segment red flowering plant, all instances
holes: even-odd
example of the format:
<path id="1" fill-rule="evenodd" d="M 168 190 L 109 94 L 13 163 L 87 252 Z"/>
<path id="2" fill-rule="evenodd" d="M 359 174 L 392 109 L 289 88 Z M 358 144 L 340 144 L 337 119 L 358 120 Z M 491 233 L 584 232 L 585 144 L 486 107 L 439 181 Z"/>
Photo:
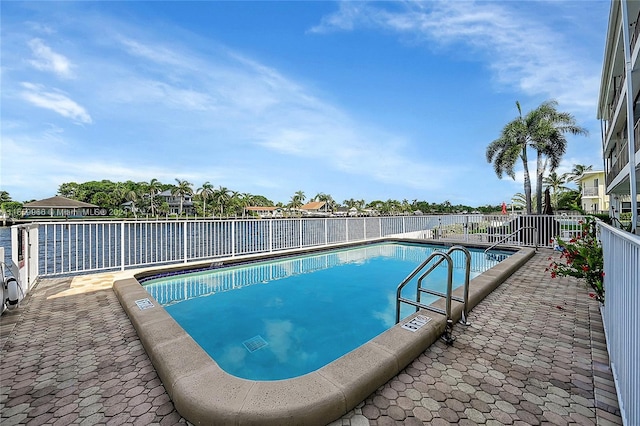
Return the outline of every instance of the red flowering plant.
<path id="1" fill-rule="evenodd" d="M 548 259 L 552 261 L 546 270 L 551 272 L 551 277 L 555 278 L 558 276 L 570 276 L 585 280 L 587 285 L 595 292 L 589 295 L 604 304 L 604 292 L 603 280 L 604 276 L 603 265 L 603 252 L 601 244 L 596 235 L 596 230 L 595 221 L 587 216 L 586 221 L 580 221 L 581 229 L 580 234 L 566 242 L 557 236 L 557 244 L 562 252 L 558 261 L 553 260 L 552 256 Z"/>

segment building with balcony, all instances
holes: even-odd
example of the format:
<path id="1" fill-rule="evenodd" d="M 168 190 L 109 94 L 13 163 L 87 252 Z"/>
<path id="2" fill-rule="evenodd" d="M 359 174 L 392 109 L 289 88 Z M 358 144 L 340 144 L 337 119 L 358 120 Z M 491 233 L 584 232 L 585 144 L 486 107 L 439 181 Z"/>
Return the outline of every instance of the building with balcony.
<path id="1" fill-rule="evenodd" d="M 588 213 L 594 213 L 609 212 L 609 197 L 606 193 L 605 186 L 605 172 L 601 170 L 599 171 L 589 171 L 584 173 L 578 181 L 578 184 L 581 190 L 581 206 L 584 211 Z"/>
<path id="2" fill-rule="evenodd" d="M 169 209 L 168 213 L 172 215 L 177 215 L 181 213 L 181 197 L 172 193 L 171 190 L 165 190 L 156 195 L 159 197 L 165 202 L 167 202 Z M 195 210 L 192 197 L 191 195 L 186 194 L 182 200 L 182 213 L 187 215 L 191 215 L 195 214 Z"/>
<path id="3" fill-rule="evenodd" d="M 602 73 L 598 107 L 598 117 L 601 121 L 603 143 L 605 183 L 606 192 L 609 196 L 610 212 L 618 218 L 622 210 L 628 210 L 631 214 L 632 232 L 638 233 L 638 189 L 640 182 L 640 45 L 640 1 L 614 0 L 611 4 Z"/>

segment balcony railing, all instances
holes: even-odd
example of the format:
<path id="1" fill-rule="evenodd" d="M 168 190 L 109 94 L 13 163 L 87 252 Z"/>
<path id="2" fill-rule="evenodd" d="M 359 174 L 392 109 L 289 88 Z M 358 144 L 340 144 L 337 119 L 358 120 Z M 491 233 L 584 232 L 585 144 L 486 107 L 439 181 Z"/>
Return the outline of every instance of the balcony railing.
<path id="1" fill-rule="evenodd" d="M 582 196 L 587 197 L 599 196 L 599 188 L 597 187 L 584 187 L 582 190 Z"/>
<path id="2" fill-rule="evenodd" d="M 609 107 L 610 111 L 609 118 L 610 120 L 614 120 L 613 119 L 617 105 L 618 102 L 622 92 L 623 85 L 620 82 L 615 89 L 614 96 Z M 614 79 L 614 83 L 615 85 L 615 81 Z"/>
<path id="3" fill-rule="evenodd" d="M 631 34 L 631 51 L 633 54 L 633 50 L 636 46 L 636 42 L 638 41 L 638 35 L 640 35 L 640 26 L 638 23 L 640 20 L 640 12 L 638 12 L 638 16 L 637 16 L 635 21 L 629 25 L 633 28 L 633 32 Z"/>
<path id="4" fill-rule="evenodd" d="M 635 122 L 634 129 L 634 141 L 635 151 L 637 152 L 640 148 L 640 119 L 639 119 Z"/>
<path id="5" fill-rule="evenodd" d="M 633 32 L 631 34 L 631 38 L 630 42 L 631 52 L 633 52 L 637 41 L 640 34 L 640 27 L 639 23 L 640 19 L 640 11 L 635 21 L 629 25 L 633 28 Z"/>
<path id="6" fill-rule="evenodd" d="M 606 182 L 609 186 L 618 175 L 627 165 L 629 161 L 628 146 L 628 142 L 625 140 L 621 147 L 617 152 L 617 158 L 608 171 L 606 177 Z"/>

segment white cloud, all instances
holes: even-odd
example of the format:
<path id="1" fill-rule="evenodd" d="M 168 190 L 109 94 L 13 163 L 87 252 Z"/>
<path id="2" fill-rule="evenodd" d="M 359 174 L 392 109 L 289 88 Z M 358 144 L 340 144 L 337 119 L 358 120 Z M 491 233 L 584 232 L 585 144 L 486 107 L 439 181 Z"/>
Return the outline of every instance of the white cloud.
<path id="1" fill-rule="evenodd" d="M 179 53 L 161 45 L 151 45 L 125 37 L 119 37 L 119 41 L 125 48 L 129 54 L 143 59 L 152 61 L 161 64 L 183 67 L 186 63 L 183 57 Z"/>
<path id="2" fill-rule="evenodd" d="M 111 73 L 119 77 L 113 81 L 104 81 L 105 97 L 120 104 L 125 108 L 143 104 L 145 117 L 160 117 L 167 114 L 163 107 L 184 109 L 198 113 L 198 123 L 192 130 L 201 129 L 201 133 L 214 132 L 212 137 L 195 134 L 186 143 L 196 147 L 203 143 L 214 144 L 221 134 L 230 135 L 242 144 L 257 145 L 256 154 L 288 156 L 287 163 L 313 164 L 324 169 L 346 172 L 355 176 L 366 176 L 381 182 L 398 184 L 415 188 L 436 188 L 453 172 L 451 167 L 437 166 L 415 161 L 403 153 L 404 143 L 398 143 L 398 137 L 353 121 L 345 111 L 325 102 L 305 87 L 276 70 L 229 49 L 218 49 L 218 54 L 207 57 L 191 53 L 188 49 L 179 52 L 161 44 L 121 38 L 127 52 L 140 58 L 140 65 L 152 75 L 171 74 L 171 78 L 160 81 L 129 70 L 118 70 Z M 173 116 L 169 125 L 181 126 L 180 117 Z M 295 158 L 307 160 L 302 163 Z"/>
<path id="3" fill-rule="evenodd" d="M 356 29 L 360 27 L 390 30 L 403 35 L 409 35 L 414 39 L 423 40 L 425 45 L 433 46 L 433 41 L 442 48 L 456 49 L 456 54 L 463 54 L 459 42 L 476 52 L 474 60 L 480 57 L 494 72 L 499 83 L 514 87 L 530 96 L 540 96 L 557 99 L 563 107 L 579 111 L 591 118 L 594 113 L 599 84 L 600 58 L 588 58 L 573 49 L 570 40 L 565 38 L 566 31 L 561 33 L 553 28 L 542 14 L 528 14 L 525 10 L 511 7 L 518 3 L 461 1 L 444 1 L 440 2 L 405 2 L 392 4 L 393 10 L 383 8 L 378 2 L 369 3 L 341 2 L 338 11 L 323 18 L 320 24 L 309 31 L 316 33 Z M 544 8 L 540 6 L 538 10 L 544 12 Z"/>
<path id="4" fill-rule="evenodd" d="M 108 87 L 107 94 L 112 102 L 129 105 L 142 103 L 151 104 L 162 104 L 173 109 L 196 110 L 204 111 L 214 109 L 216 101 L 207 93 L 192 89 L 184 89 L 170 84 L 166 82 L 135 76 L 119 81 L 113 81 Z"/>
<path id="5" fill-rule="evenodd" d="M 35 58 L 28 61 L 30 64 L 37 69 L 43 71 L 49 71 L 54 73 L 58 76 L 64 78 L 72 78 L 73 76 L 72 70 L 73 66 L 69 60 L 64 56 L 55 52 L 40 39 L 39 38 L 35 38 L 27 42 Z"/>
<path id="6" fill-rule="evenodd" d="M 87 124 L 93 123 L 91 117 L 84 108 L 64 94 L 58 91 L 47 91 L 43 86 L 27 82 L 20 83 L 25 90 L 19 94 L 23 99 L 32 104 L 42 108 L 51 110 L 63 116 L 71 119 L 78 123 Z"/>

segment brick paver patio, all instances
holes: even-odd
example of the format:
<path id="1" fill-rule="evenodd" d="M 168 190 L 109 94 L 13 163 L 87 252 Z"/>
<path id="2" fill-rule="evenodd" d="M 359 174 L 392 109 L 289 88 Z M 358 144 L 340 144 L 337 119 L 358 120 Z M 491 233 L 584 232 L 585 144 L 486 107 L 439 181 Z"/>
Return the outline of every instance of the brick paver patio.
<path id="1" fill-rule="evenodd" d="M 551 279 L 545 271 L 551 251 L 542 251 L 471 312 L 472 326 L 455 326 L 456 342 L 451 348 L 438 341 L 401 373 L 332 425 L 357 425 L 488 424 L 536 425 L 541 424 L 609 425 L 621 423 L 608 362 L 598 303 L 590 298 L 582 283 L 568 278 Z M 0 421 L 3 426 L 18 424 L 40 425 L 93 424 L 166 424 L 187 423 L 175 410 L 137 336 L 112 291 L 108 289 L 56 297 L 69 288 L 69 278 L 42 280 L 17 311 L 0 317 L 0 361 Z"/>

